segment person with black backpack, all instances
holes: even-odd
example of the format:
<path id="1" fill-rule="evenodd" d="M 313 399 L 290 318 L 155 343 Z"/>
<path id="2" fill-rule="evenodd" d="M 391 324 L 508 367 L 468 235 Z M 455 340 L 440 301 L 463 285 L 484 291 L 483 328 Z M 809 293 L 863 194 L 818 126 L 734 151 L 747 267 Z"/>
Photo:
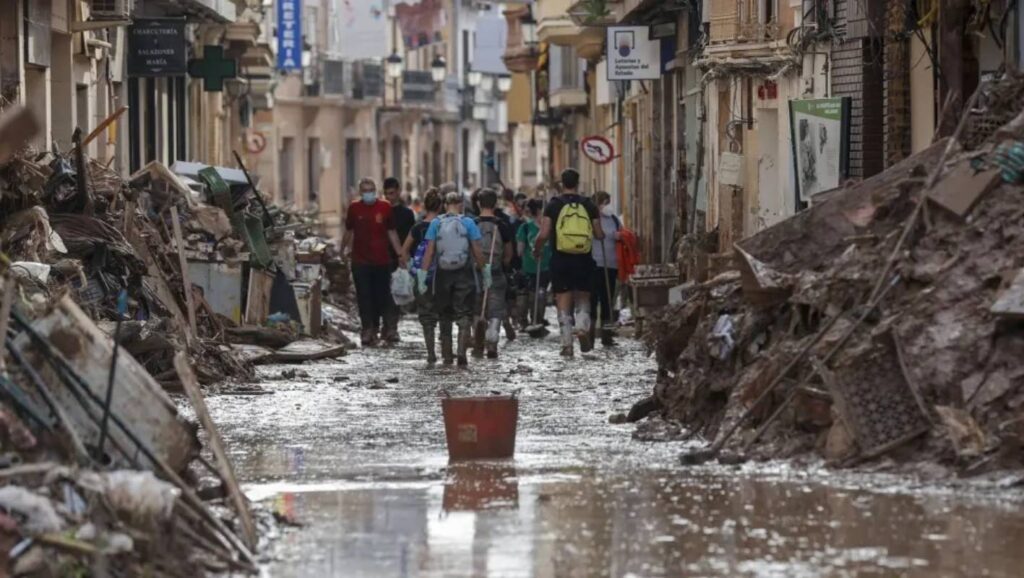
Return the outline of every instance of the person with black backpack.
<path id="1" fill-rule="evenodd" d="M 470 337 L 477 285 L 473 263 L 482 271 L 483 285 L 485 289 L 491 285 L 491 267 L 486 263 L 481 245 L 481 232 L 472 218 L 463 214 L 463 195 L 458 192 L 451 192 L 445 198 L 446 213 L 432 221 L 428 227 L 425 238 L 428 242 L 417 277 L 418 290 L 422 293 L 427 292 L 427 273 L 436 262 L 436 271 L 430 288 L 435 309 L 440 318 L 440 330 L 442 357 L 445 365 L 451 365 L 457 355 L 459 367 L 468 366 L 467 353 Z M 457 352 L 453 352 L 453 323 L 459 327 Z"/>
<path id="2" fill-rule="evenodd" d="M 430 188 L 424 196 L 423 203 L 424 213 L 422 219 L 413 226 L 403 246 L 403 253 L 402 262 L 411 262 L 411 269 L 414 276 L 423 266 L 423 258 L 429 243 L 425 237 L 430 224 L 438 215 L 442 208 L 442 200 L 437 188 Z M 434 303 L 434 299 L 429 290 L 421 291 L 417 288 L 416 311 L 423 330 L 428 365 L 433 365 L 437 363 L 436 346 L 436 330 L 439 319 Z M 433 268 L 426 271 L 426 285 L 430 284 L 436 271 L 436 263 Z"/>
<path id="3" fill-rule="evenodd" d="M 502 325 L 507 317 L 507 295 L 508 277 L 505 272 L 509 270 L 513 256 L 513 232 L 508 222 L 496 214 L 498 196 L 494 190 L 488 188 L 480 191 L 476 197 L 480 213 L 477 223 L 481 233 L 481 246 L 484 251 L 484 259 L 491 267 L 491 284 L 486 294 L 486 304 L 482 307 L 487 324 L 485 335 L 486 353 L 488 358 L 494 359 L 498 358 L 498 345 Z"/>
<path id="4" fill-rule="evenodd" d="M 539 258 L 542 254 L 544 246 L 551 238 L 554 243 L 551 265 L 552 290 L 555 295 L 560 327 L 561 353 L 564 357 L 573 357 L 573 335 L 579 339 L 581 352 L 591 351 L 593 347 L 590 331 L 590 293 L 595 264 L 591 254 L 594 240 L 604 240 L 604 235 L 598 210 L 592 201 L 580 195 L 578 191 L 580 176 L 578 171 L 570 168 L 564 170 L 561 175 L 562 192 L 548 203 L 543 216 L 540 233 L 537 237 L 533 247 L 534 257 Z"/>

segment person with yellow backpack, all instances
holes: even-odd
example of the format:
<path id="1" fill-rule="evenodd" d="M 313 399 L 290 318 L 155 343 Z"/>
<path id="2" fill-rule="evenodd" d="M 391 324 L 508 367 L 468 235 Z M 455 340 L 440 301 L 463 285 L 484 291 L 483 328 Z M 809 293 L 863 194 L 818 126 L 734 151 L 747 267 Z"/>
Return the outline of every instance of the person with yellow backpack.
<path id="1" fill-rule="evenodd" d="M 544 212 L 540 233 L 537 237 L 533 247 L 534 258 L 540 257 L 547 242 L 552 239 L 554 246 L 550 266 L 552 290 L 555 296 L 560 332 L 562 357 L 572 357 L 574 353 L 573 337 L 579 338 L 581 353 L 593 350 L 593 340 L 590 333 L 590 295 L 592 280 L 596 266 L 592 254 L 593 240 L 604 240 L 599 211 L 593 202 L 579 194 L 580 173 L 574 169 L 564 169 L 561 175 L 562 192 L 549 202 Z"/>

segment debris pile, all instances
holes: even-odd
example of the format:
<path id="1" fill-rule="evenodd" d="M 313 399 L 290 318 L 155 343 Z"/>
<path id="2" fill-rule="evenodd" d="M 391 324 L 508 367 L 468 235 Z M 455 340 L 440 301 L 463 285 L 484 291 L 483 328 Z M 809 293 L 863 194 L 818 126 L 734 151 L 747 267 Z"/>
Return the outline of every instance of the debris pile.
<path id="1" fill-rule="evenodd" d="M 712 442 L 706 450 L 683 456 L 684 463 L 698 463 L 716 457 L 790 458 L 818 454 L 834 465 L 854 465 L 886 455 L 901 463 L 936 461 L 968 474 L 1024 465 L 1024 180 L 1020 177 L 1024 164 L 1024 78 L 1014 75 L 978 89 L 955 134 L 869 180 L 822 195 L 810 209 L 735 245 L 734 269 L 705 282 L 690 282 L 681 287 L 684 299 L 651 318 L 645 340 L 658 359 L 659 377 L 650 406 Z"/>
<path id="2" fill-rule="evenodd" d="M 321 319 L 325 292 L 343 306 L 350 290 L 346 279 L 333 288 L 325 279 L 338 277 L 341 262 L 334 247 L 319 237 L 315 219 L 267 204 L 246 171 L 179 162 L 169 167 L 153 162 L 127 179 L 83 153 L 90 139 L 76 132 L 72 151 L 34 151 L 21 148 L 36 127 L 21 109 L 0 114 L 0 295 L 0 334 L 5 338 L 0 367 L 0 538 L 6 541 L 4 568 L 12 575 L 56 575 L 94 573 L 103 575 L 196 576 L 211 572 L 254 572 L 258 532 L 199 388 L 226 380 L 246 381 L 254 376 L 252 357 L 244 348 L 261 343 L 264 361 L 289 362 L 343 355 L 345 344 L 311 347 L 304 337 L 339 339 L 350 314 L 334 306 L 325 325 Z M 187 393 L 213 458 L 201 458 L 197 426 L 183 418 L 167 391 Z"/>

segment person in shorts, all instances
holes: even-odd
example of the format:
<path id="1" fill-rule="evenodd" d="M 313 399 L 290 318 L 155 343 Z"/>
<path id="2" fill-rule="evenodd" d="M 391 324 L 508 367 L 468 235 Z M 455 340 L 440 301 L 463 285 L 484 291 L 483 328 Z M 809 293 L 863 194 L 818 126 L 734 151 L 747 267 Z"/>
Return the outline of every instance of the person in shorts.
<path id="1" fill-rule="evenodd" d="M 581 352 L 588 352 L 594 347 L 590 334 L 590 294 L 594 272 L 596 266 L 591 254 L 594 241 L 605 239 L 598 210 L 592 201 L 579 194 L 580 175 L 577 170 L 569 168 L 562 172 L 560 182 L 562 191 L 550 201 L 545 209 L 540 232 L 533 246 L 534 257 L 539 258 L 543 254 L 544 245 L 550 241 L 554 244 L 550 267 L 552 290 L 554 294 L 558 311 L 561 343 L 561 354 L 565 357 L 573 357 L 573 335 L 579 339 Z"/>

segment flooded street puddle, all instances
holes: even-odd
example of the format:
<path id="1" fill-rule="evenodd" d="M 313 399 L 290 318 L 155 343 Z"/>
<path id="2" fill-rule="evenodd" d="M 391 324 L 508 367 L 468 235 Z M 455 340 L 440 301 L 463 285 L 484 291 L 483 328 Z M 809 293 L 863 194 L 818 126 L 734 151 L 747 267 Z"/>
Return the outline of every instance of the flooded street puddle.
<path id="1" fill-rule="evenodd" d="M 963 496 L 951 491 L 894 490 L 884 477 L 813 475 L 777 466 L 676 468 L 681 443 L 644 443 L 631 440 L 632 425 L 609 425 L 608 415 L 625 410 L 652 391 L 654 365 L 633 341 L 565 363 L 558 356 L 555 336 L 537 342 L 526 338 L 504 345 L 500 361 L 471 360 L 471 370 L 426 369 L 412 325 L 404 325 L 406 343 L 391 350 L 358 351 L 335 362 L 262 368 L 269 396 L 211 396 L 208 401 L 230 449 L 247 494 L 304 526 L 284 531 L 270 553 L 264 575 L 278 577 L 437 577 L 858 576 L 1020 576 L 1024 549 L 1024 508 L 1017 497 Z M 516 460 L 448 465 L 440 403 L 442 394 L 473 395 L 519 391 L 520 415 Z M 281 379 L 282 371 L 295 369 L 298 376 Z"/>

